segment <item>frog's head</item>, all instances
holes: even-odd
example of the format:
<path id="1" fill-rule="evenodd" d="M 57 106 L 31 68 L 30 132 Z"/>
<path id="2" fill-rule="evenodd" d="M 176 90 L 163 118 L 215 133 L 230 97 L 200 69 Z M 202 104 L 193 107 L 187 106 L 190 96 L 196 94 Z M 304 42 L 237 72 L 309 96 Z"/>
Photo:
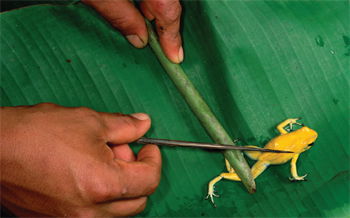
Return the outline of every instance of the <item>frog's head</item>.
<path id="1" fill-rule="evenodd" d="M 302 138 L 303 142 L 304 145 L 305 143 L 305 150 L 307 150 L 311 148 L 316 140 L 318 136 L 317 132 L 312 129 L 311 129 L 308 127 L 305 126 L 300 129 L 299 130 L 300 137 Z"/>

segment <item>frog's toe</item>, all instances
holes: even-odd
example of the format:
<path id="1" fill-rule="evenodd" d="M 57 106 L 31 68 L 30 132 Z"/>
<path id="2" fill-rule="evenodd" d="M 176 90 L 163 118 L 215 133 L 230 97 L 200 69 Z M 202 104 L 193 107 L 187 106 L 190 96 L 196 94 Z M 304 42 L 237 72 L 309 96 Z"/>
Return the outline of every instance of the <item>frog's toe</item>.
<path id="1" fill-rule="evenodd" d="M 304 125 L 296 121 L 302 120 L 301 119 L 303 118 L 298 117 L 300 118 L 295 118 L 289 119 L 289 128 L 291 132 L 293 129 L 293 124 L 299 125 L 300 126 L 304 126 Z"/>
<path id="2" fill-rule="evenodd" d="M 305 177 L 308 175 L 306 174 L 303 176 L 291 177 L 288 179 L 292 182 L 303 181 L 307 181 L 307 179 Z"/>
<path id="3" fill-rule="evenodd" d="M 214 207 L 216 207 L 216 205 L 214 201 L 214 198 L 212 197 L 220 197 L 218 195 L 212 194 L 208 194 L 205 199 L 209 199 L 210 197 L 210 200 Z"/>
<path id="4" fill-rule="evenodd" d="M 219 195 L 215 194 L 214 191 L 214 189 L 212 192 L 208 192 L 208 194 L 205 199 L 209 199 L 210 197 L 210 200 L 214 207 L 216 207 L 216 205 L 214 201 L 214 197 L 219 197 Z"/>
<path id="5" fill-rule="evenodd" d="M 289 124 L 293 124 L 297 122 L 297 121 L 301 119 L 300 117 L 298 118 L 294 118 L 288 119 Z"/>

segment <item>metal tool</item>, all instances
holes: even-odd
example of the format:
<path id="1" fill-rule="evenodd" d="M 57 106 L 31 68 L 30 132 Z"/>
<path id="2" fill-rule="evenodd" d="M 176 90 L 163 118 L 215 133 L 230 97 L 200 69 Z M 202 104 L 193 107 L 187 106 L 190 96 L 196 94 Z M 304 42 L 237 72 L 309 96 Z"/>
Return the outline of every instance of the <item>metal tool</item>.
<path id="1" fill-rule="evenodd" d="M 276 150 L 261 148 L 248 147 L 244 146 L 239 146 L 223 144 L 208 143 L 194 142 L 185 141 L 173 140 L 164 139 L 148 138 L 142 137 L 136 141 L 136 143 L 143 144 L 155 144 L 163 146 L 174 146 L 189 147 L 200 148 L 209 149 L 230 150 L 254 151 L 266 152 L 279 153 L 294 153 L 290 151 L 279 150 Z"/>

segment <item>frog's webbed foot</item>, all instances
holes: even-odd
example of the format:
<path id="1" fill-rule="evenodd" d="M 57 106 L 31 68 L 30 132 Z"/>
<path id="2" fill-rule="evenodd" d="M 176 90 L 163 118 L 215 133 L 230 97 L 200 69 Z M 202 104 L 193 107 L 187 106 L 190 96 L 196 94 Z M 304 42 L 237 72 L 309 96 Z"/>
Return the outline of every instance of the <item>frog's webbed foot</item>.
<path id="1" fill-rule="evenodd" d="M 306 174 L 303 176 L 299 176 L 297 172 L 297 168 L 296 164 L 300 154 L 295 154 L 292 159 L 291 162 L 291 173 L 292 177 L 289 178 L 291 182 L 298 181 L 306 181 L 305 177 L 308 175 Z"/>
<path id="2" fill-rule="evenodd" d="M 212 191 L 208 191 L 208 194 L 205 199 L 209 199 L 210 197 L 210 200 L 214 207 L 217 207 L 214 201 L 214 197 L 219 197 L 219 195 L 215 194 L 214 188 L 216 187 L 213 187 Z"/>
<path id="3" fill-rule="evenodd" d="M 292 182 L 303 181 L 307 181 L 307 179 L 305 177 L 308 175 L 306 174 L 303 176 L 293 176 L 288 179 Z"/>

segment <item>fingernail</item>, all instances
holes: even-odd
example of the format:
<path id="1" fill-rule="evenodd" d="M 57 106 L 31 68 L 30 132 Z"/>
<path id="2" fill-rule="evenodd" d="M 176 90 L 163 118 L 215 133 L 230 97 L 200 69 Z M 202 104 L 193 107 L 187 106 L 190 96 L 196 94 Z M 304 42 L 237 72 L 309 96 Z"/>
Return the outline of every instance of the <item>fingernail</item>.
<path id="1" fill-rule="evenodd" d="M 151 119 L 150 118 L 147 114 L 143 113 L 134 113 L 129 115 L 137 119 L 142 121 L 147 120 Z"/>
<path id="2" fill-rule="evenodd" d="M 181 46 L 179 49 L 178 55 L 178 59 L 179 63 L 183 61 L 184 57 L 183 47 Z"/>
<path id="3" fill-rule="evenodd" d="M 126 37 L 129 42 L 134 46 L 138 48 L 141 48 L 145 46 L 145 44 L 138 35 L 127 35 Z"/>

